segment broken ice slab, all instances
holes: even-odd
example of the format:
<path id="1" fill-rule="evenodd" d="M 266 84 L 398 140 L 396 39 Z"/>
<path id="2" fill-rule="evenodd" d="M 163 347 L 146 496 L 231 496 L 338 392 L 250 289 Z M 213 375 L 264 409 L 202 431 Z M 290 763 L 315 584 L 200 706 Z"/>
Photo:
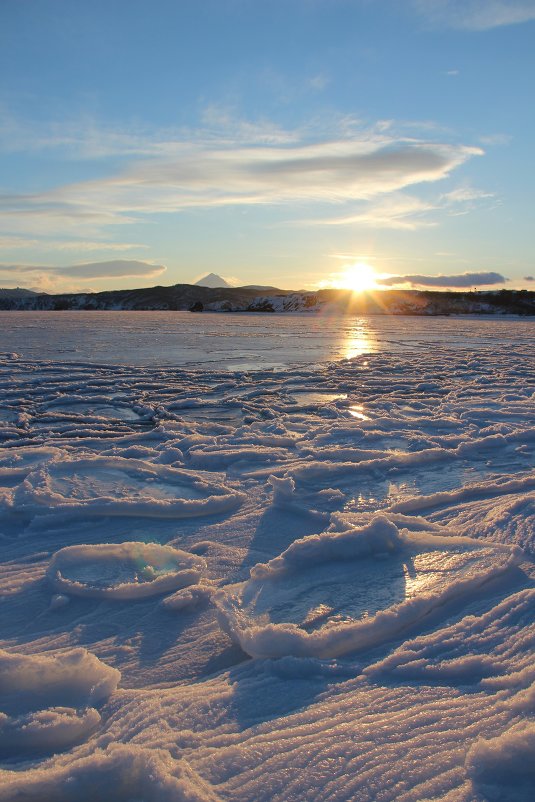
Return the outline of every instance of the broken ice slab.
<path id="1" fill-rule="evenodd" d="M 222 589 L 215 597 L 222 628 L 252 657 L 271 658 L 288 655 L 330 658 L 358 650 L 376 646 L 394 637 L 449 601 L 468 601 L 482 584 L 517 564 L 524 556 L 518 548 L 487 544 L 483 545 L 468 538 L 400 530 L 384 516 L 377 516 L 364 526 L 341 532 L 330 531 L 297 540 L 283 553 L 266 564 L 254 566 L 249 581 Z"/>
<path id="2" fill-rule="evenodd" d="M 154 543 L 125 542 L 120 544 L 75 545 L 63 548 L 53 555 L 47 573 L 48 578 L 55 589 L 63 593 L 94 598 L 124 599 L 138 599 L 176 590 L 198 582 L 205 564 L 204 559 L 180 550 Z"/>
<path id="3" fill-rule="evenodd" d="M 25 481 L 16 491 L 13 502 L 19 510 L 35 514 L 49 512 L 93 514 L 130 515 L 160 518 L 189 517 L 219 513 L 239 506 L 245 496 L 217 481 L 206 482 L 193 472 L 131 458 L 113 457 L 90 457 L 83 459 L 64 459 L 60 462 L 51 462 L 28 474 Z"/>

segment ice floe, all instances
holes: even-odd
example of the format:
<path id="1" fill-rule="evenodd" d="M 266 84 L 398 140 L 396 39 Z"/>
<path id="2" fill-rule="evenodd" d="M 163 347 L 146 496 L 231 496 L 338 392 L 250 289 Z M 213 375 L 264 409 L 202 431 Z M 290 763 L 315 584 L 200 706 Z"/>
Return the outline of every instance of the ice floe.
<path id="1" fill-rule="evenodd" d="M 243 494 L 217 482 L 209 482 L 191 472 L 159 464 L 121 457 L 96 457 L 91 459 L 64 459 L 52 462 L 29 474 L 15 493 L 13 504 L 19 510 L 36 513 L 48 508 L 58 512 L 74 512 L 93 515 L 118 515 L 175 518 L 219 513 L 235 508 L 243 501 Z"/>
<path id="2" fill-rule="evenodd" d="M 252 567 L 250 580 L 237 587 L 232 586 L 221 591 L 215 597 L 222 625 L 247 653 L 254 657 L 279 657 L 284 655 L 313 656 L 328 658 L 375 646 L 397 635 L 447 602 L 470 597 L 482 585 L 521 561 L 523 554 L 516 547 L 482 546 L 467 538 L 440 537 L 435 534 L 401 531 L 384 517 L 377 516 L 367 526 L 343 532 L 328 532 L 294 541 L 286 551 L 266 564 Z"/>
<path id="3" fill-rule="evenodd" d="M 68 546 L 55 553 L 50 562 L 47 573 L 50 582 L 57 591 L 78 596 L 127 600 L 144 598 L 172 591 L 197 583 L 205 566 L 203 558 L 174 548 L 153 543 L 125 542 L 120 544 L 105 544 Z"/>

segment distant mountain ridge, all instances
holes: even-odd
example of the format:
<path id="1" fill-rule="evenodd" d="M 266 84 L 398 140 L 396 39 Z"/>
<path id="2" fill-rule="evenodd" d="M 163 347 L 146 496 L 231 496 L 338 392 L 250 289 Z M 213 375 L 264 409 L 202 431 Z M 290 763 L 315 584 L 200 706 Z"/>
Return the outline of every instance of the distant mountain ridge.
<path id="1" fill-rule="evenodd" d="M 314 291 L 287 291 L 274 288 L 267 291 L 252 287 L 207 287 L 196 285 L 179 284 L 172 286 L 159 286 L 138 289 L 80 293 L 48 294 L 22 290 L 0 290 L 0 310 L 60 311 L 65 310 L 146 310 L 210 312 L 302 312 L 313 313 L 323 311 L 334 314 L 371 315 L 429 315 L 492 314 L 535 315 L 535 291 L 521 290 L 498 290 L 475 292 L 401 290 L 386 290 L 374 293 L 354 293 L 349 290 L 329 289 Z"/>
<path id="2" fill-rule="evenodd" d="M 41 294 L 34 291 L 22 288 L 16 287 L 18 288 L 0 288 L 0 298 L 19 298 L 35 296 Z"/>

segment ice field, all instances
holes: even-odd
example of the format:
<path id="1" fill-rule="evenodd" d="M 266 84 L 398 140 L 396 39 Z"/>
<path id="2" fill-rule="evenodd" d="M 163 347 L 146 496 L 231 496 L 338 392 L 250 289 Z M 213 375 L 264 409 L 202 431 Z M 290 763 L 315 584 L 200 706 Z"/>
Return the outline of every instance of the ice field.
<path id="1" fill-rule="evenodd" d="M 531 802 L 535 797 L 535 324 L 530 320 L 387 319 L 321 319 L 308 316 L 75 313 L 5 313 L 0 366 L 0 802 L 272 802 L 376 802 Z"/>

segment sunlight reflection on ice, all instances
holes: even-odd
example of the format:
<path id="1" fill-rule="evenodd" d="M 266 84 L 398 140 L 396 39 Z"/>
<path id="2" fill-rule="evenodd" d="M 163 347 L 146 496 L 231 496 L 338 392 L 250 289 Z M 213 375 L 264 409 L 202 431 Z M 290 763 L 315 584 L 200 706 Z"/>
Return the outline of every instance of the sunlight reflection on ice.
<path id="1" fill-rule="evenodd" d="M 374 332 L 373 332 L 361 322 L 356 322 L 354 326 L 346 332 L 347 337 L 343 347 L 343 352 L 345 360 L 350 360 L 364 354 L 375 353 L 378 349 L 377 339 Z"/>
<path id="2" fill-rule="evenodd" d="M 363 421 L 370 420 L 370 417 L 363 412 L 364 408 L 363 404 L 356 404 L 350 406 L 348 411 L 351 416 L 358 419 Z"/>
<path id="3" fill-rule="evenodd" d="M 436 585 L 440 578 L 449 574 L 453 577 L 459 571 L 478 557 L 474 556 L 471 560 L 467 554 L 457 551 L 432 551 L 415 555 L 413 559 L 404 563 L 403 568 L 405 579 L 405 598 L 410 599 L 431 589 Z"/>

